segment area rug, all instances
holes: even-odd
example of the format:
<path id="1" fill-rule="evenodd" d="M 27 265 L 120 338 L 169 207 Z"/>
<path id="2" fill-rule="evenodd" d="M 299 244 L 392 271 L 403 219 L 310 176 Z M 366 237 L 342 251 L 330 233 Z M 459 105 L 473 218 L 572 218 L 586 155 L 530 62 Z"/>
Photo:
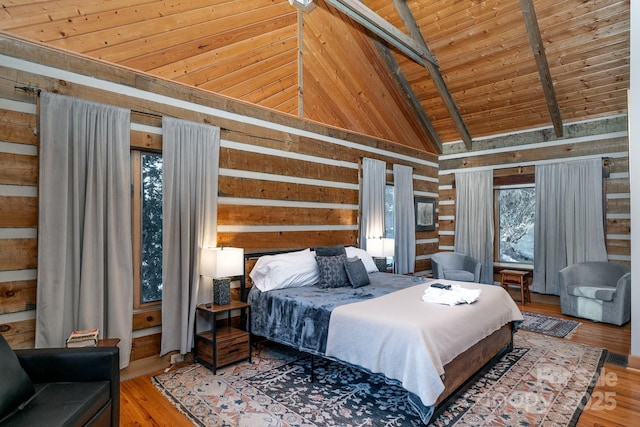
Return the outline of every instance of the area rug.
<path id="1" fill-rule="evenodd" d="M 253 353 L 253 363 L 244 362 L 221 370 L 215 376 L 205 367 L 197 364 L 155 376 L 153 381 L 157 388 L 197 426 L 288 427 L 365 426 L 418 426 L 423 424 L 408 403 L 406 392 L 398 386 L 388 384 L 383 377 L 324 359 L 315 358 L 315 382 L 310 381 L 310 357 L 280 346 L 262 345 Z M 515 335 L 514 350 L 503 358 L 446 408 L 430 425 L 438 427 L 449 426 L 522 426 L 532 425 L 574 426 L 596 382 L 607 350 L 519 330 Z"/>
<path id="2" fill-rule="evenodd" d="M 519 327 L 524 330 L 543 334 L 561 338 L 570 338 L 576 331 L 581 322 L 568 319 L 564 319 L 545 315 L 525 312 L 522 312 L 525 321 Z"/>

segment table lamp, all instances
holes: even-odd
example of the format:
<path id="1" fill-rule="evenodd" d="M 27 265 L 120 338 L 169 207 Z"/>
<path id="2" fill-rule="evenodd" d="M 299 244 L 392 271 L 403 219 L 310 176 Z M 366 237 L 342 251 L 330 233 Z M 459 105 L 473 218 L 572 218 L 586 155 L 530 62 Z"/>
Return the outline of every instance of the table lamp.
<path id="1" fill-rule="evenodd" d="M 372 257 L 379 271 L 383 272 L 387 272 L 387 258 L 395 256 L 394 255 L 395 244 L 394 239 L 388 238 L 369 238 L 367 241 L 367 251 Z"/>
<path id="2" fill-rule="evenodd" d="M 225 305 L 230 303 L 230 287 L 231 277 L 244 274 L 244 250 L 240 248 L 224 247 L 204 248 L 201 250 L 200 271 L 200 275 L 213 278 L 213 302 L 217 305 Z"/>

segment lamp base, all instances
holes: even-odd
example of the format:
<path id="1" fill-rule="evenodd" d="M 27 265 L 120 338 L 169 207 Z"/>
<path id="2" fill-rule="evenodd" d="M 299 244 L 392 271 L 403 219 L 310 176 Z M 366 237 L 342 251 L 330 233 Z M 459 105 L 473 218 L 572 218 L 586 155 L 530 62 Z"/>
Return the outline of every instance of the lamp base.
<path id="1" fill-rule="evenodd" d="M 225 305 L 230 303 L 230 278 L 223 278 L 221 279 L 213 279 L 213 300 L 214 304 L 219 305 Z"/>
<path id="2" fill-rule="evenodd" d="M 373 257 L 375 264 L 380 272 L 386 272 L 387 270 L 387 258 L 383 257 Z"/>

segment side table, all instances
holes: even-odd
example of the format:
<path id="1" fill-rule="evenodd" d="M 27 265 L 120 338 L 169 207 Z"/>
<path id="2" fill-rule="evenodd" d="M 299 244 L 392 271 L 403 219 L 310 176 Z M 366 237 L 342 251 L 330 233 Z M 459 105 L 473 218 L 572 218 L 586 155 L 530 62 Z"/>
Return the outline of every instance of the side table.
<path id="1" fill-rule="evenodd" d="M 528 282 L 526 278 L 529 272 L 525 271 L 505 269 L 500 271 L 501 275 L 501 285 L 507 292 L 510 286 L 515 287 L 519 287 L 521 294 L 521 301 L 524 306 L 527 302 L 531 303 L 530 292 Z"/>
<path id="2" fill-rule="evenodd" d="M 250 304 L 232 299 L 229 304 L 217 305 L 212 303 L 200 304 L 196 307 L 196 313 L 209 321 L 211 329 L 200 332 L 196 332 L 196 325 L 194 325 L 194 360 L 210 368 L 215 375 L 217 368 L 228 364 L 247 359 L 251 362 L 251 337 Z M 241 309 L 241 317 L 245 326 L 244 330 L 236 328 L 231 326 L 231 311 Z M 217 317 L 218 313 L 227 313 L 227 324 L 221 327 L 217 327 Z"/>

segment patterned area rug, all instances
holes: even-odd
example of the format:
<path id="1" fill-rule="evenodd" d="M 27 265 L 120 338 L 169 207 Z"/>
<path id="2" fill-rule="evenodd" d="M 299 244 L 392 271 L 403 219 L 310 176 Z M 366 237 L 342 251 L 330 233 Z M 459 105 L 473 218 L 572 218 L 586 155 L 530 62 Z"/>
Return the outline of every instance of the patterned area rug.
<path id="1" fill-rule="evenodd" d="M 323 359 L 315 358 L 316 382 L 310 383 L 310 356 L 273 344 L 263 344 L 253 353 L 253 363 L 242 363 L 219 370 L 215 376 L 206 368 L 198 364 L 158 375 L 152 379 L 157 388 L 198 426 L 289 427 L 362 426 L 418 426 L 423 424 L 408 404 L 406 392 L 398 386 L 387 384 L 383 377 Z M 571 426 L 575 424 L 595 384 L 606 354 L 605 350 L 537 334 L 520 331 L 515 334 L 515 348 L 445 409 L 430 425 L 435 426 L 515 426 L 538 425 Z"/>
<path id="2" fill-rule="evenodd" d="M 520 326 L 521 329 L 561 338 L 570 338 L 575 332 L 580 324 L 581 323 L 573 320 L 565 319 L 539 314 L 523 312 L 524 321 Z"/>

